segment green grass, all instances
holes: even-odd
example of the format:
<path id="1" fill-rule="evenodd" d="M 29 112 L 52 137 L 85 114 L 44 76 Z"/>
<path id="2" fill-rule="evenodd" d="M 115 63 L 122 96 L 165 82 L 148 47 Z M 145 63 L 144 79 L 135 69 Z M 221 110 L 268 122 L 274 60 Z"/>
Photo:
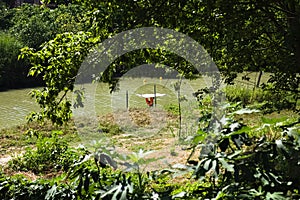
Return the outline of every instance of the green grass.
<path id="1" fill-rule="evenodd" d="M 262 102 L 270 100 L 272 97 L 272 93 L 267 91 L 264 91 L 260 88 L 255 88 L 255 89 L 247 87 L 242 87 L 235 85 L 231 86 L 227 86 L 224 91 L 225 91 L 226 97 L 228 101 L 233 102 L 241 102 L 245 105 L 256 103 L 262 103 Z"/>
<path id="2" fill-rule="evenodd" d="M 35 144 L 37 140 L 37 136 L 40 137 L 50 137 L 53 131 L 57 130 L 61 130 L 63 134 L 59 137 L 62 137 L 69 142 L 74 145 L 78 144 L 81 141 L 72 122 L 70 123 L 63 127 L 54 127 L 49 123 L 40 124 L 36 123 L 25 124 L 23 125 L 13 126 L 9 128 L 0 129 L 0 155 L 11 154 L 15 152 L 22 151 L 26 147 Z"/>

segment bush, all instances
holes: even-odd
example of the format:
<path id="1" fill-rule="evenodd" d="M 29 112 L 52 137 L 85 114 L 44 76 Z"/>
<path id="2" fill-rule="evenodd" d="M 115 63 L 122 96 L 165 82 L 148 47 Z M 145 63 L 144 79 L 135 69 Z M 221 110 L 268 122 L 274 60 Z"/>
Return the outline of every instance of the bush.
<path id="1" fill-rule="evenodd" d="M 67 6 L 61 5 L 57 8 L 53 10 L 49 9 L 48 7 L 25 4 L 17 8 L 12 9 L 14 14 L 11 20 L 12 25 L 8 30 L 27 46 L 31 47 L 29 48 L 39 49 L 42 44 L 55 38 L 56 35 L 66 32 L 71 32 L 75 33 L 79 31 L 85 31 L 88 29 L 88 25 L 86 17 L 87 11 L 81 7 L 76 5 L 71 4 Z"/>
<path id="2" fill-rule="evenodd" d="M 264 90 L 260 88 L 255 88 L 255 89 L 247 87 L 243 87 L 234 85 L 232 86 L 228 86 L 225 88 L 225 92 L 227 100 L 230 102 L 242 102 L 243 105 L 247 105 L 255 103 L 261 103 L 266 101 L 270 101 L 273 97 L 273 93 L 269 92 L 271 91 Z M 279 98 L 283 98 L 283 96 L 279 96 L 281 97 L 276 97 Z"/>
<path id="3" fill-rule="evenodd" d="M 24 45 L 20 42 L 13 36 L 7 33 L 1 32 L 0 33 L 0 50 L 1 54 L 0 61 L 0 89 L 7 88 L 7 87 L 12 88 L 20 84 L 24 81 L 27 76 L 27 71 L 22 62 L 18 60 L 18 56 L 20 52 L 20 50 L 23 46 Z"/>
<path id="4" fill-rule="evenodd" d="M 14 16 L 12 10 L 8 8 L 5 4 L 0 1 L 0 13 L 1 11 L 0 20 L 0 30 L 3 31 L 7 30 L 11 27 L 13 23 L 12 18 Z"/>
<path id="5" fill-rule="evenodd" d="M 9 177 L 1 173 L 0 174 L 0 199 L 4 200 L 19 199 L 24 199 L 37 200 L 46 199 L 51 200 L 49 199 L 62 200 L 76 200 L 76 190 L 66 183 L 54 181 L 50 181 L 43 179 L 39 179 L 32 181 L 29 180 L 22 175 L 15 175 Z"/>
<path id="6" fill-rule="evenodd" d="M 227 105 L 227 115 L 222 117 L 220 132 L 207 132 L 210 130 L 206 128 L 201 128 L 193 140 L 194 145 L 192 154 L 197 148 L 201 149 L 198 157 L 198 161 L 192 160 L 187 161 L 194 166 L 194 177 L 203 183 L 198 189 L 190 192 L 201 194 L 201 198 L 218 199 L 284 199 L 291 198 L 299 199 L 299 165 L 300 159 L 299 154 L 300 144 L 299 119 L 286 119 L 281 121 L 262 118 L 263 126 L 252 128 L 238 121 L 247 114 L 259 111 L 232 105 Z M 194 196 L 188 192 L 184 192 L 181 197 Z"/>
<path id="7" fill-rule="evenodd" d="M 19 171 L 31 171 L 37 174 L 40 173 L 47 173 L 55 171 L 64 170 L 68 170 L 75 160 L 79 157 L 79 153 L 73 153 L 68 147 L 67 142 L 62 139 L 58 137 L 59 132 L 54 132 L 50 138 L 44 137 L 46 138 L 38 138 L 36 145 L 36 150 L 32 149 L 32 147 L 28 147 L 23 155 L 17 157 L 9 161 L 9 166 L 14 170 Z"/>

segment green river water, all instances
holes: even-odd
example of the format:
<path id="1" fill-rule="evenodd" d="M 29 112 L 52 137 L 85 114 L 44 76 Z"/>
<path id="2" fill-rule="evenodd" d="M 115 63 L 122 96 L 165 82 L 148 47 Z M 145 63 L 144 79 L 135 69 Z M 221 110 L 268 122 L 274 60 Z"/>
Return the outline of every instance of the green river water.
<path id="1" fill-rule="evenodd" d="M 126 108 L 126 91 L 128 94 L 128 101 L 129 107 L 139 107 L 146 108 L 147 106 L 144 98 L 140 98 L 135 94 L 153 93 L 153 85 L 156 84 L 157 93 L 163 93 L 167 95 L 157 99 L 158 106 L 163 107 L 173 104 L 177 105 L 177 92 L 174 91 L 173 85 L 176 80 L 168 79 L 170 80 L 148 79 L 145 84 L 145 79 L 139 78 L 135 79 L 126 79 L 120 80 L 120 89 L 116 92 L 111 94 L 109 91 L 108 85 L 98 84 L 95 91 L 89 91 L 90 86 L 86 85 L 82 86 L 92 95 L 95 95 L 95 106 L 89 110 L 95 110 L 97 115 L 102 115 L 108 113 L 115 112 Z M 35 101 L 35 99 L 30 97 L 29 93 L 32 89 L 27 89 L 11 90 L 0 92 L 0 129 L 22 124 L 26 123 L 26 116 L 32 111 L 38 111 L 39 107 Z M 191 96 L 192 92 L 201 86 L 206 85 L 203 81 L 193 81 L 182 84 L 182 88 L 181 95 L 193 97 Z M 68 96 L 71 100 L 72 95 Z"/>
<path id="2" fill-rule="evenodd" d="M 0 129 L 2 128 L 6 128 L 26 122 L 26 117 L 30 112 L 38 109 L 38 105 L 35 103 L 34 99 L 29 96 L 29 91 L 30 93 L 31 89 L 22 89 L 18 90 L 12 90 L 1 92 L 0 93 Z"/>

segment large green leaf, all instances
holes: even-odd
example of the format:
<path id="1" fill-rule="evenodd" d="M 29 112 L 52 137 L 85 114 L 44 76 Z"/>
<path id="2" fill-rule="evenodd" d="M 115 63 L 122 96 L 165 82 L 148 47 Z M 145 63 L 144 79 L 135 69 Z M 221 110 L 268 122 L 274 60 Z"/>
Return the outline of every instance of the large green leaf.
<path id="1" fill-rule="evenodd" d="M 232 172 L 234 172 L 234 165 L 233 164 L 229 164 L 224 158 L 218 158 L 218 161 L 222 164 L 222 168 L 223 166 L 227 171 Z"/>

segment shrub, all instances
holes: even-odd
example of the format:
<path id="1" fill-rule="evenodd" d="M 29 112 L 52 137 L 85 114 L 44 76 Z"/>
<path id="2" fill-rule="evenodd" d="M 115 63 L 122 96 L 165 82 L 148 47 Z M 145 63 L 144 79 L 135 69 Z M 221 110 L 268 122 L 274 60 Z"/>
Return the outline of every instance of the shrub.
<path id="1" fill-rule="evenodd" d="M 165 106 L 165 110 L 171 114 L 177 116 L 179 115 L 179 106 L 174 104 L 169 104 Z"/>
<path id="2" fill-rule="evenodd" d="M 187 162 L 194 165 L 194 177 L 204 183 L 195 191 L 190 192 L 201 193 L 203 198 L 218 199 L 274 199 L 299 198 L 300 183 L 298 177 L 300 168 L 298 163 L 300 162 L 299 152 L 300 142 L 299 121 L 288 119 L 278 122 L 278 120 L 268 120 L 263 118 L 263 126 L 253 128 L 245 125 L 236 120 L 236 119 L 249 113 L 258 112 L 258 110 L 251 110 L 247 108 L 234 107 L 231 105 L 227 105 L 227 113 L 220 122 L 221 130 L 216 132 L 211 132 L 206 128 L 200 129 L 193 141 L 195 145 L 192 154 L 198 148 L 200 149 L 198 161 L 190 160 Z M 254 136 L 251 138 L 249 133 L 255 132 L 265 133 L 266 134 L 258 138 Z M 187 191 L 181 197 L 192 196 Z M 273 134 L 268 139 L 268 134 Z M 255 135 L 262 135 L 257 133 Z"/>
<path id="3" fill-rule="evenodd" d="M 14 170 L 31 171 L 37 174 L 40 173 L 47 173 L 55 171 L 64 170 L 68 170 L 75 160 L 79 157 L 79 153 L 73 153 L 68 147 L 67 142 L 62 139 L 58 137 L 59 132 L 54 132 L 50 138 L 44 137 L 46 138 L 38 138 L 36 145 L 36 149 L 31 148 L 33 147 L 28 147 L 23 155 L 15 157 L 9 162 L 9 166 Z"/>
<path id="4" fill-rule="evenodd" d="M 1 32 L 0 33 L 0 50 L 1 54 L 0 61 L 0 89 L 2 88 L 10 87 L 10 88 L 14 87 L 22 82 L 23 82 L 27 75 L 27 73 L 26 69 L 21 61 L 18 61 L 18 56 L 23 45 L 22 43 L 18 41 L 15 37 L 7 33 Z"/>
<path id="5" fill-rule="evenodd" d="M 231 102 L 242 102 L 243 105 L 248 105 L 255 102 L 260 103 L 270 100 L 270 98 L 272 95 L 270 92 L 262 90 L 261 88 L 257 88 L 253 89 L 254 88 L 235 86 L 236 85 L 232 86 L 228 86 L 225 88 L 225 92 L 227 100 Z"/>

